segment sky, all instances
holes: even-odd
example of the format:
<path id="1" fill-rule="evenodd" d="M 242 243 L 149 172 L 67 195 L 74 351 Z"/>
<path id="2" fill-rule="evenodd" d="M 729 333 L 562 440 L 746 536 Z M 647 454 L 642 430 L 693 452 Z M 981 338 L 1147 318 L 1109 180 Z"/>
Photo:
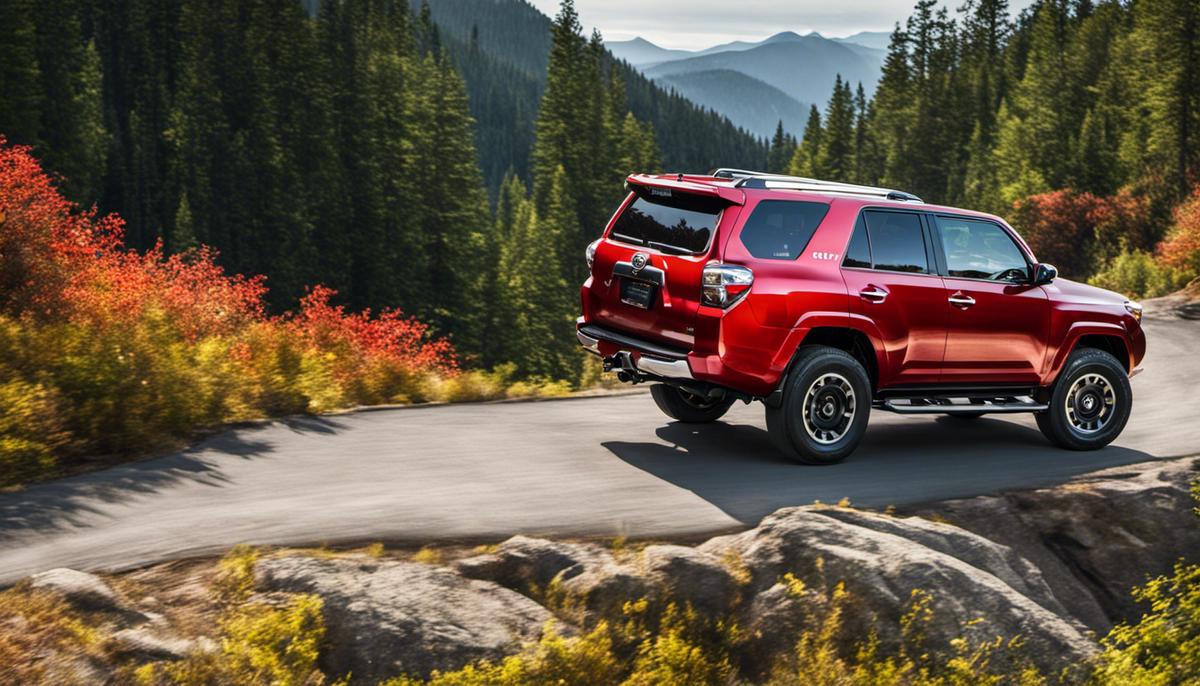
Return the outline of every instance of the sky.
<path id="1" fill-rule="evenodd" d="M 576 6 L 585 29 L 599 28 L 606 40 L 624 40 L 640 36 L 663 47 L 683 49 L 700 49 L 733 40 L 760 40 L 781 31 L 790 30 L 801 34 L 816 31 L 829 37 L 847 36 L 862 31 L 891 31 L 896 22 L 904 20 L 911 12 L 915 0 L 576 0 Z M 552 17 L 558 12 L 558 0 L 529 0 L 535 7 Z M 1033 0 L 1009 0 L 1014 11 L 1031 4 Z M 947 5 L 953 10 L 962 3 L 955 0 Z"/>

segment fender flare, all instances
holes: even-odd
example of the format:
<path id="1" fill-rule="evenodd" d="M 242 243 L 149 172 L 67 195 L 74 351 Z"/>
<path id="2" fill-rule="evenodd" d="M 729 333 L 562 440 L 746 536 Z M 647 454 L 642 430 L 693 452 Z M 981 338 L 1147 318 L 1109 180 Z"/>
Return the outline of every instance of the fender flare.
<path id="1" fill-rule="evenodd" d="M 1132 368 L 1132 347 L 1128 339 L 1127 331 L 1120 324 L 1107 322 L 1090 321 L 1072 322 L 1068 328 L 1063 338 L 1063 342 L 1055 352 L 1053 359 L 1048 361 L 1048 367 L 1043 375 L 1042 385 L 1047 387 L 1053 384 L 1065 365 L 1067 358 L 1076 348 L 1081 338 L 1088 335 L 1101 335 L 1120 339 L 1126 351 L 1127 356 L 1123 363 L 1127 370 Z"/>
<path id="2" fill-rule="evenodd" d="M 869 318 L 851 313 L 834 311 L 812 311 L 804 314 L 793 326 L 776 356 L 772 361 L 772 367 L 781 370 L 775 391 L 764 400 L 769 406 L 772 401 L 778 403 L 782 395 L 782 389 L 786 382 L 790 368 L 804 340 L 812 330 L 819 328 L 833 328 L 850 330 L 863 334 L 867 339 L 875 355 L 876 368 L 881 375 L 887 364 L 886 352 L 877 328 Z"/>

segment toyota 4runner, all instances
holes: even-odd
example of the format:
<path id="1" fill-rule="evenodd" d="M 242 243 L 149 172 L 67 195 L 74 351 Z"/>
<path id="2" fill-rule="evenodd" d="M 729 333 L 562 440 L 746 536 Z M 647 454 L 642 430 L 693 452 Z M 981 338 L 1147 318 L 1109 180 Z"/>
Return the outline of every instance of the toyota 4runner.
<path id="1" fill-rule="evenodd" d="M 932 205 L 901 191 L 721 168 L 708 175 L 631 175 L 625 183 L 629 192 L 602 235 L 586 249 L 590 275 L 581 289 L 582 314 L 576 326 L 579 342 L 625 382 L 651 381 L 654 401 L 667 416 L 684 423 L 717 421 L 736 400 L 764 402 L 769 435 L 782 451 L 802 463 L 828 464 L 850 455 L 864 434 L 871 408 L 905 414 L 946 414 L 966 419 L 989 413 L 1030 412 L 1049 441 L 1068 449 L 1098 449 L 1116 439 L 1128 420 L 1132 398 L 1129 379 L 1146 353 L 1140 306 L 1117 294 L 1057 277 L 1056 268 L 1039 262 L 1023 239 L 1001 218 L 982 213 Z"/>

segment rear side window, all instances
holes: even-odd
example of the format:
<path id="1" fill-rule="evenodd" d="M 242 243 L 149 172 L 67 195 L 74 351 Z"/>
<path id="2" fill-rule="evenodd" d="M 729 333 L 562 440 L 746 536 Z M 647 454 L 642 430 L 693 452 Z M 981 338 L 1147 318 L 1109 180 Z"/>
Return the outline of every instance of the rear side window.
<path id="1" fill-rule="evenodd" d="M 880 211 L 864 211 L 874 269 L 905 272 L 925 273 L 929 271 L 921 222 L 919 215 L 908 213 Z"/>
<path id="2" fill-rule="evenodd" d="M 708 246 L 724 204 L 720 199 L 674 192 L 670 189 L 635 187 L 634 192 L 637 196 L 616 219 L 610 234 L 611 238 L 624 242 L 656 248 L 666 252 L 689 253 L 703 252 Z"/>
<path id="3" fill-rule="evenodd" d="M 763 259 L 794 260 L 803 252 L 828 210 L 828 204 L 813 202 L 778 200 L 764 200 L 758 203 L 742 229 L 739 238 L 752 256 Z"/>
<path id="4" fill-rule="evenodd" d="M 871 268 L 871 258 L 870 247 L 867 236 L 865 220 L 861 216 L 856 223 L 854 232 L 849 245 L 842 266 L 858 268 Z"/>

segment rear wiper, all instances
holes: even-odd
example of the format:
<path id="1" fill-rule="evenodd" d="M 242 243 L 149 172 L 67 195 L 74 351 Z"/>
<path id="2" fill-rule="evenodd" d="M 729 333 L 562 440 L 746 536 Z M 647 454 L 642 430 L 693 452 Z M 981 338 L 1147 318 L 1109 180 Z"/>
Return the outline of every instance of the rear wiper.
<path id="1" fill-rule="evenodd" d="M 694 253 L 685 249 L 662 243 L 648 241 L 644 244 L 650 247 L 653 247 L 661 251 L 677 255 L 692 255 Z"/>

